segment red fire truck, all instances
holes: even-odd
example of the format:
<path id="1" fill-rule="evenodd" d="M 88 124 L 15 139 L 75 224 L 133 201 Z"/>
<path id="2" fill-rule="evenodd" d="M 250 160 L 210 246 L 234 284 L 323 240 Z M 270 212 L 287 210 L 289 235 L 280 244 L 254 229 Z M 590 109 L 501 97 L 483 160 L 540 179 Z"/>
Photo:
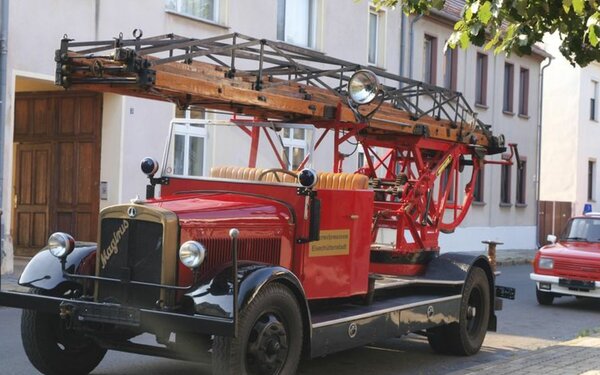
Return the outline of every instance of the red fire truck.
<path id="1" fill-rule="evenodd" d="M 492 134 L 490 127 L 479 120 L 461 94 L 371 68 L 367 68 L 296 46 L 234 34 L 199 40 L 172 35 L 144 38 L 136 31 L 133 38 L 78 43 L 65 37 L 56 53 L 56 83 L 66 88 L 108 92 L 172 102 L 182 109 L 202 108 L 222 115 L 192 124 L 211 139 L 212 168 L 201 177 L 185 176 L 185 171 L 207 162 L 180 156 L 188 143 L 173 127 L 161 165 L 152 158 L 143 159 L 141 168 L 149 180 L 145 198 L 101 210 L 98 243 L 83 243 L 60 231 L 49 236 L 48 245 L 30 261 L 18 282 L 31 292 L 1 291 L 0 305 L 22 308 L 22 339 L 30 362 L 43 374 L 84 374 L 93 371 L 108 349 L 197 361 L 211 360 L 214 374 L 293 374 L 302 356 L 315 357 L 412 332 L 425 335 L 435 352 L 471 355 L 479 351 L 487 330 L 496 330 L 495 310 L 501 308 L 499 297 L 514 298 L 514 289 L 495 285 L 495 273 L 487 257 L 439 252 L 438 233 L 451 233 L 462 221 L 470 206 L 477 177 L 485 163 L 511 163 L 489 160 L 489 156 L 507 151 L 503 137 Z M 131 339 L 146 332 L 156 336 L 156 345 L 139 344 Z M 350 170 L 348 161 L 359 150 L 364 156 L 364 166 Z"/>

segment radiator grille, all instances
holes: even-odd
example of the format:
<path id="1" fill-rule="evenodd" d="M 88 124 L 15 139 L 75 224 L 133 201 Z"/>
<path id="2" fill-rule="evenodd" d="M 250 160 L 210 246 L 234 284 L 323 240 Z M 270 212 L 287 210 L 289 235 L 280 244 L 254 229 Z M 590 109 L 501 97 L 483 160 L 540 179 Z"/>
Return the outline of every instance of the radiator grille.
<path id="1" fill-rule="evenodd" d="M 160 223 L 138 220 L 106 218 L 101 221 L 101 244 L 98 258 L 99 264 L 99 276 L 127 281 L 128 280 L 160 284 L 161 280 L 161 275 L 163 244 L 163 227 Z M 134 286 L 124 283 L 100 282 L 98 286 L 98 300 L 126 304 L 134 306 L 152 307 L 160 297 L 160 289 L 151 287 Z"/>
<path id="2" fill-rule="evenodd" d="M 600 280 L 600 264 L 596 263 L 591 263 L 588 261 L 576 261 L 568 259 L 554 259 L 554 270 L 556 274 L 560 276 L 573 277 L 589 280 L 591 279 L 596 280 Z"/>
<path id="3" fill-rule="evenodd" d="M 238 260 L 246 260 L 259 262 L 269 264 L 279 264 L 280 260 L 281 238 L 245 238 L 238 240 Z M 203 238 L 198 241 L 204 244 L 207 250 L 207 256 L 200 268 L 200 274 L 208 276 L 213 274 L 223 265 L 232 261 L 231 252 L 232 240 L 229 238 Z"/>

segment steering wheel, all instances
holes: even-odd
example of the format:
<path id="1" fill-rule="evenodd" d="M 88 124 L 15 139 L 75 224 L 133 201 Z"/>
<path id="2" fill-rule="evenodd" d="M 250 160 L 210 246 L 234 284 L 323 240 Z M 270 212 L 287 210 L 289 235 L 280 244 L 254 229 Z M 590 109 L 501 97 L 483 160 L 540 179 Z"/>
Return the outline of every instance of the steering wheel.
<path id="1" fill-rule="evenodd" d="M 285 169 L 277 168 L 269 168 L 271 169 L 267 169 L 261 173 L 258 177 L 258 181 L 262 181 L 265 176 L 269 174 L 273 174 L 277 182 L 281 182 L 281 180 L 278 174 L 276 173 L 281 173 L 286 174 L 293 177 L 297 180 L 298 174 L 291 171 Z"/>

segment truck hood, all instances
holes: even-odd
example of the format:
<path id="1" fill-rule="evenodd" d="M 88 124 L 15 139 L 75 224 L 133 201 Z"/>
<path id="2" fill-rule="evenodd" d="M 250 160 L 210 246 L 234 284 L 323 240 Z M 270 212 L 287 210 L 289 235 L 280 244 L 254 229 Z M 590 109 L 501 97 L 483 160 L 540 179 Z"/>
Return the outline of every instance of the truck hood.
<path id="1" fill-rule="evenodd" d="M 587 259 L 591 260 L 600 261 L 600 243 L 594 243 L 575 241 L 564 242 L 562 241 L 555 244 L 545 246 L 540 249 L 540 254 L 543 255 L 552 257 L 575 258 Z"/>
<path id="2" fill-rule="evenodd" d="M 231 222 L 240 223 L 280 224 L 293 224 L 295 220 L 291 206 L 283 202 L 262 196 L 230 192 L 205 192 L 154 200 L 148 204 L 169 210 L 177 214 L 181 225 L 202 223 L 207 224 L 227 224 Z"/>

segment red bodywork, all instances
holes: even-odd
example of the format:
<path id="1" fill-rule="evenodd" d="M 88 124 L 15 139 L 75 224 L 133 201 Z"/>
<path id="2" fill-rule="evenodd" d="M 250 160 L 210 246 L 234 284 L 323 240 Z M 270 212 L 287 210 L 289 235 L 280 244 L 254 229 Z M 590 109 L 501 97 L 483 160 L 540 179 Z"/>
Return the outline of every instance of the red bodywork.
<path id="1" fill-rule="evenodd" d="M 555 244 L 548 245 L 541 248 L 536 255 L 533 264 L 535 274 L 554 276 L 571 279 L 584 280 L 600 280 L 600 242 L 591 243 L 579 241 L 560 241 Z M 541 256 L 552 258 L 554 261 L 554 269 L 540 269 L 538 263 Z"/>
<path id="2" fill-rule="evenodd" d="M 227 243 L 229 230 L 234 227 L 240 230 L 240 241 L 255 239 L 262 241 L 258 246 L 263 249 L 265 243 L 281 240 L 278 254 L 267 254 L 261 260 L 250 242 L 247 254 L 240 252 L 240 259 L 273 262 L 291 270 L 302 281 L 307 299 L 343 297 L 367 293 L 368 281 L 371 219 L 373 208 L 373 192 L 364 190 L 357 191 L 343 190 L 318 190 L 318 197 L 321 202 L 321 231 L 349 230 L 349 248 L 347 254 L 325 256 L 311 254 L 309 243 L 297 244 L 296 240 L 308 237 L 308 220 L 304 217 L 305 197 L 297 194 L 297 187 L 288 185 L 216 180 L 196 180 L 171 178 L 170 183 L 162 187 L 163 198 L 152 203 L 177 213 L 181 228 L 181 243 L 191 239 L 199 240 L 203 242 L 210 241 L 213 246 L 228 251 Z M 192 272 L 180 264 L 179 271 L 179 284 L 183 286 L 192 283 Z"/>

